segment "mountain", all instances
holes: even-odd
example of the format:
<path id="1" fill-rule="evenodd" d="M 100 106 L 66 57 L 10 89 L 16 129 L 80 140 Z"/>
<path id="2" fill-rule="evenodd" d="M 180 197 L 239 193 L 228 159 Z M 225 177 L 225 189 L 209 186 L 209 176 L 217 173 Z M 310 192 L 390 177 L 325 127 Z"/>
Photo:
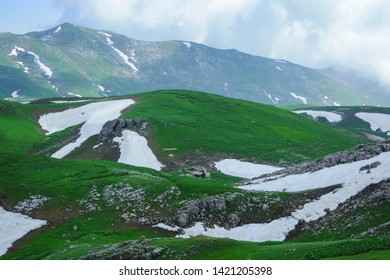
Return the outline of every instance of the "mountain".
<path id="1" fill-rule="evenodd" d="M 320 70 L 320 72 L 329 77 L 337 81 L 350 89 L 358 91 L 365 94 L 366 100 L 377 100 L 378 104 L 384 104 L 389 107 L 390 87 L 378 81 L 371 77 L 366 76 L 351 69 L 339 66 L 333 66 L 328 68 Z M 370 105 L 369 101 L 367 104 L 360 104 L 363 105 Z"/>
<path id="2" fill-rule="evenodd" d="M 165 90 L 112 98 L 54 98 L 35 101 L 27 105 L 0 99 L 0 259 L 280 259 L 365 258 L 388 259 L 390 251 L 388 236 L 389 212 L 390 141 L 367 143 L 367 139 L 360 138 L 282 108 L 198 92 L 179 90 Z M 147 165 L 154 160 L 149 151 L 166 167 Z M 58 155 L 66 146 L 69 153 Z M 178 235 L 192 239 L 174 238 Z"/>
<path id="3" fill-rule="evenodd" d="M 358 88 L 354 88 L 325 73 L 282 60 L 276 60 L 247 54 L 234 50 L 220 50 L 196 43 L 179 41 L 157 42 L 150 42 L 135 40 L 113 32 L 90 29 L 66 23 L 49 30 L 18 35 L 7 33 L 0 34 L 0 97 L 23 101 L 51 97 L 72 96 L 95 97 L 125 95 L 140 92 L 163 89 L 183 89 L 203 91 L 229 97 L 276 105 L 301 104 L 336 105 L 368 105 L 389 104 L 387 100 L 376 98 L 376 94 L 368 96 Z"/>

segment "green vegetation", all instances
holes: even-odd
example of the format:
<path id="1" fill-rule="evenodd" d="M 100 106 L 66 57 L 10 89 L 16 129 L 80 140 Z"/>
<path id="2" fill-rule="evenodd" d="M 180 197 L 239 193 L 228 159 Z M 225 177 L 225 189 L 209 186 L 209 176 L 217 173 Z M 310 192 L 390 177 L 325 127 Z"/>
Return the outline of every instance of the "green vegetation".
<path id="1" fill-rule="evenodd" d="M 245 193 L 242 199 L 278 197 L 279 204 L 270 206 L 270 214 L 264 220 L 279 217 L 291 201 L 305 199 L 305 194 L 274 193 L 266 196 L 262 193 L 247 193 L 233 186 L 242 179 L 211 171 L 211 178 L 199 179 L 185 176 L 183 171 L 162 172 L 107 161 L 56 159 L 35 155 L 55 148 L 58 143 L 75 131 L 75 127 L 46 136 L 36 123 L 41 114 L 83 104 L 32 104 L 26 105 L 0 100 L 0 206 L 11 211 L 19 203 L 37 194 L 49 198 L 42 207 L 25 213 L 34 218 L 47 220 L 49 225 L 32 232 L 16 242 L 10 252 L 0 259 L 73 259 L 104 250 L 115 244 L 132 240 L 147 239 L 147 245 L 167 248 L 172 254 L 166 258 L 205 259 L 276 259 L 375 258 L 388 259 L 390 243 L 377 237 L 351 239 L 351 234 L 363 232 L 369 228 L 388 221 L 384 214 L 390 210 L 388 203 L 365 209 L 357 209 L 355 213 L 340 220 L 340 224 L 346 223 L 362 211 L 368 214 L 356 226 L 345 231 L 337 232 L 337 225 L 318 236 L 308 232 L 293 241 L 257 243 L 202 237 L 190 239 L 174 239 L 174 233 L 143 225 L 135 221 L 126 221 L 126 214 L 134 214 L 138 217 L 173 217 L 177 211 L 183 207 L 183 202 L 232 192 Z M 254 160 L 276 162 L 280 160 L 295 161 L 316 157 L 355 146 L 359 141 L 335 129 L 282 109 L 250 102 L 224 98 L 204 93 L 168 90 L 134 95 L 137 103 L 126 112 L 123 118 L 147 118 L 149 122 L 149 142 L 164 160 L 171 161 L 201 158 L 206 155 L 210 157 L 232 156 Z M 142 198 L 136 196 L 123 201 L 119 195 L 142 192 Z M 158 199 L 161 195 L 169 193 L 174 188 L 175 192 L 165 199 L 165 207 Z M 228 207 L 239 207 L 239 203 L 231 202 Z M 164 148 L 177 148 L 164 152 Z M 230 209 L 225 215 L 231 215 Z"/>
<path id="2" fill-rule="evenodd" d="M 332 128 L 316 123 L 296 114 L 273 106 L 226 98 L 198 92 L 168 90 L 134 95 L 138 99 L 138 104 L 131 108 L 124 118 L 146 118 L 150 121 L 152 133 L 152 145 L 167 162 L 173 159 L 167 157 L 168 152 L 174 154 L 173 160 L 200 155 L 206 155 L 211 158 L 220 154 L 263 161 L 276 162 L 281 160 L 294 161 L 301 161 L 315 158 L 358 145 L 358 141 Z M 177 151 L 164 152 L 164 148 L 176 148 Z"/>

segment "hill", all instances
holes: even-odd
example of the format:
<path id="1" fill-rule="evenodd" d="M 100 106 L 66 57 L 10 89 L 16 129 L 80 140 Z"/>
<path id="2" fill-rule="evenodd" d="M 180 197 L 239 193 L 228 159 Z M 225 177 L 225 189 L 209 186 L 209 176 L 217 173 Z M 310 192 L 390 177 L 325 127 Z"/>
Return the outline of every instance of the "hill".
<path id="1" fill-rule="evenodd" d="M 179 41 L 153 42 L 138 41 L 109 31 L 94 30 L 66 23 L 50 30 L 17 35 L 6 33 L 0 34 L 0 96 L 20 101 L 50 97 L 70 96 L 98 97 L 124 95 L 147 91 L 165 89 L 185 89 L 209 92 L 229 97 L 277 105 L 297 104 L 360 105 L 365 104 L 369 105 L 388 104 L 386 99 L 377 99 L 375 95 L 369 96 L 348 84 L 343 83 L 328 74 L 282 60 L 276 60 L 247 54 L 234 50 L 219 50 L 195 43 Z"/>
<path id="2" fill-rule="evenodd" d="M 224 158 L 237 158 L 256 162 L 271 163 L 275 164 L 281 161 L 296 162 L 319 157 L 358 145 L 358 141 L 337 130 L 282 109 L 267 105 L 227 98 L 200 92 L 173 90 L 166 90 L 132 95 L 127 97 L 135 100 L 136 104 L 127 108 L 121 118 L 126 119 L 146 119 L 148 127 L 144 134 L 157 157 L 170 169 L 176 169 L 180 166 L 187 165 L 199 165 L 212 166 L 214 162 Z M 114 154 L 119 155 L 112 147 L 111 138 L 104 141 L 100 134 L 91 137 L 66 157 L 73 158 L 83 158 L 116 160 Z M 57 142 L 43 140 L 34 146 L 33 153 L 43 152 L 49 156 L 70 141 L 79 127 L 73 127 L 61 132 L 54 133 L 48 137 L 57 137 Z M 37 121 L 40 116 L 48 112 L 71 107 L 85 106 L 85 104 L 74 103 L 50 104 L 43 104 L 19 105 L 29 108 Z"/>

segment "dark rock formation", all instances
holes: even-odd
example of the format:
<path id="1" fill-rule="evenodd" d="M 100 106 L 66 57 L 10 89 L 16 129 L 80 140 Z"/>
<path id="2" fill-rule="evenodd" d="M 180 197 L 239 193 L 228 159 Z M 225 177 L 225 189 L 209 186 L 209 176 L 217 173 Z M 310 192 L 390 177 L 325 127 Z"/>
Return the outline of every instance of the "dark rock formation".
<path id="1" fill-rule="evenodd" d="M 148 240 L 143 239 L 136 241 L 128 241 L 121 243 L 113 245 L 99 252 L 93 253 L 83 257 L 80 259 L 87 260 L 148 260 L 155 259 L 159 257 L 166 252 L 166 248 L 151 246 L 147 245 Z"/>
<path id="2" fill-rule="evenodd" d="M 269 174 L 263 175 L 254 179 L 262 178 L 271 177 L 275 175 L 281 175 L 300 174 L 310 172 L 314 172 L 326 168 L 338 165 L 364 160 L 372 158 L 384 152 L 390 151 L 390 140 L 385 140 L 385 141 L 364 145 L 360 145 L 355 148 L 346 151 L 340 152 L 318 159 L 312 161 L 294 165 L 279 171 Z M 378 166 L 379 165 L 374 166 L 369 168 L 374 168 Z"/>
<path id="3" fill-rule="evenodd" d="M 100 133 L 100 136 L 104 138 L 111 136 L 115 136 L 120 135 L 121 132 L 126 129 L 139 132 L 145 130 L 147 126 L 148 123 L 146 119 L 127 119 L 129 120 L 115 119 L 117 120 L 112 120 L 105 123 Z"/>

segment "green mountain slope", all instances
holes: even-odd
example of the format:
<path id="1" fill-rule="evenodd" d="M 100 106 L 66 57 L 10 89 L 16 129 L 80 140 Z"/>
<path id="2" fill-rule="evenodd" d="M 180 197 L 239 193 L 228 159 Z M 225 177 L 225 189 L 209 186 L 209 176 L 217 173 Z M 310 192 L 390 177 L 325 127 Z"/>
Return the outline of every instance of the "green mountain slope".
<path id="1" fill-rule="evenodd" d="M 174 169 L 181 165 L 201 164 L 211 166 L 213 161 L 223 158 L 239 158 L 253 161 L 277 163 L 281 161 L 297 162 L 317 158 L 338 151 L 344 150 L 357 145 L 359 141 L 337 130 L 286 110 L 263 104 L 227 98 L 200 92 L 173 90 L 167 90 L 138 94 L 129 96 L 137 101 L 136 105 L 130 106 L 121 119 L 144 118 L 148 120 L 148 142 L 160 160 L 170 168 Z M 93 147 L 101 142 L 98 138 L 92 138 L 71 154 L 68 158 L 114 159 L 111 153 L 106 156 L 96 152 Z M 67 107 L 81 105 L 51 104 L 32 104 L 27 106 L 36 117 L 44 113 Z M 43 140 L 34 146 L 34 152 L 39 152 L 50 147 L 63 136 L 71 133 L 72 129 L 65 132 L 60 132 L 50 136 L 52 140 Z"/>
<path id="2" fill-rule="evenodd" d="M 34 32 L 23 35 L 15 35 L 7 33 L 0 34 L 0 96 L 9 99 L 14 91 L 19 90 L 17 100 L 37 99 L 52 96 L 68 96 L 74 94 L 91 97 L 114 96 L 161 89 L 183 89 L 203 91 L 230 97 L 277 105 L 302 103 L 315 104 L 341 105 L 382 104 L 374 97 L 366 98 L 364 93 L 340 82 L 322 72 L 284 61 L 249 55 L 235 50 L 219 50 L 199 44 L 179 41 L 157 42 L 138 41 L 112 32 L 93 30 L 69 24 L 62 24 L 60 31 L 56 28 L 41 32 Z M 45 73 L 44 66 L 51 70 L 52 74 Z"/>
<path id="3" fill-rule="evenodd" d="M 21 104 L 0 99 L 0 206 L 8 211 L 17 211 L 37 219 L 48 220 L 48 225 L 32 232 L 15 242 L 12 249 L 0 259 L 69 259 L 100 257 L 110 257 L 112 252 L 117 253 L 117 258 L 130 258 L 132 253 L 140 249 L 156 253 L 150 258 L 163 259 L 270 259 L 311 259 L 345 257 L 358 258 L 370 252 L 370 258 L 387 258 L 390 245 L 375 236 L 364 236 L 352 239 L 343 237 L 335 239 L 313 237 L 306 235 L 294 241 L 284 242 L 253 243 L 203 237 L 190 239 L 174 239 L 175 233 L 151 227 L 159 222 L 173 221 L 187 203 L 230 197 L 226 211 L 205 210 L 206 216 L 215 216 L 215 222 L 228 219 L 232 213 L 242 208 L 244 222 L 263 222 L 281 217 L 290 211 L 323 194 L 323 190 L 315 190 L 308 193 L 259 192 L 249 193 L 234 187 L 234 183 L 242 183 L 242 179 L 228 176 L 212 171 L 210 178 L 200 179 L 184 176 L 180 171 L 164 172 L 106 161 L 89 160 L 57 159 L 36 155 L 41 149 L 57 145 L 73 131 L 74 127 L 48 136 L 38 127 L 37 120 L 41 114 L 83 105 L 74 103 L 53 104 L 46 100 L 31 104 Z M 206 155 L 211 158 L 229 155 L 261 161 L 301 161 L 304 157 L 312 158 L 354 146 L 359 141 L 333 128 L 280 108 L 198 92 L 169 90 L 139 94 L 132 96 L 138 102 L 123 113 L 122 118 L 142 117 L 148 120 L 149 141 L 154 151 L 165 161 L 174 167 L 177 161 L 200 162 Z M 359 234 L 384 221 L 383 216 L 359 228 Z M 25 206 L 38 197 L 44 199 L 40 206 L 31 209 Z M 177 148 L 171 157 L 164 148 Z M 264 210 L 264 204 L 269 206 Z"/>
<path id="4" fill-rule="evenodd" d="M 357 141 L 334 129 L 308 121 L 297 114 L 292 114 L 288 111 L 271 106 L 221 97 L 204 93 L 183 91 L 160 91 L 135 95 L 139 103 L 131 109 L 123 118 L 142 117 L 149 119 L 152 125 L 153 143 L 162 156 L 169 161 L 167 154 L 172 153 L 179 158 L 183 157 L 190 158 L 197 155 L 209 157 L 227 155 L 271 162 L 276 162 L 280 160 L 293 161 L 301 161 L 305 159 L 311 159 L 356 145 Z M 164 148 L 177 148 L 177 151 L 162 152 Z"/>

